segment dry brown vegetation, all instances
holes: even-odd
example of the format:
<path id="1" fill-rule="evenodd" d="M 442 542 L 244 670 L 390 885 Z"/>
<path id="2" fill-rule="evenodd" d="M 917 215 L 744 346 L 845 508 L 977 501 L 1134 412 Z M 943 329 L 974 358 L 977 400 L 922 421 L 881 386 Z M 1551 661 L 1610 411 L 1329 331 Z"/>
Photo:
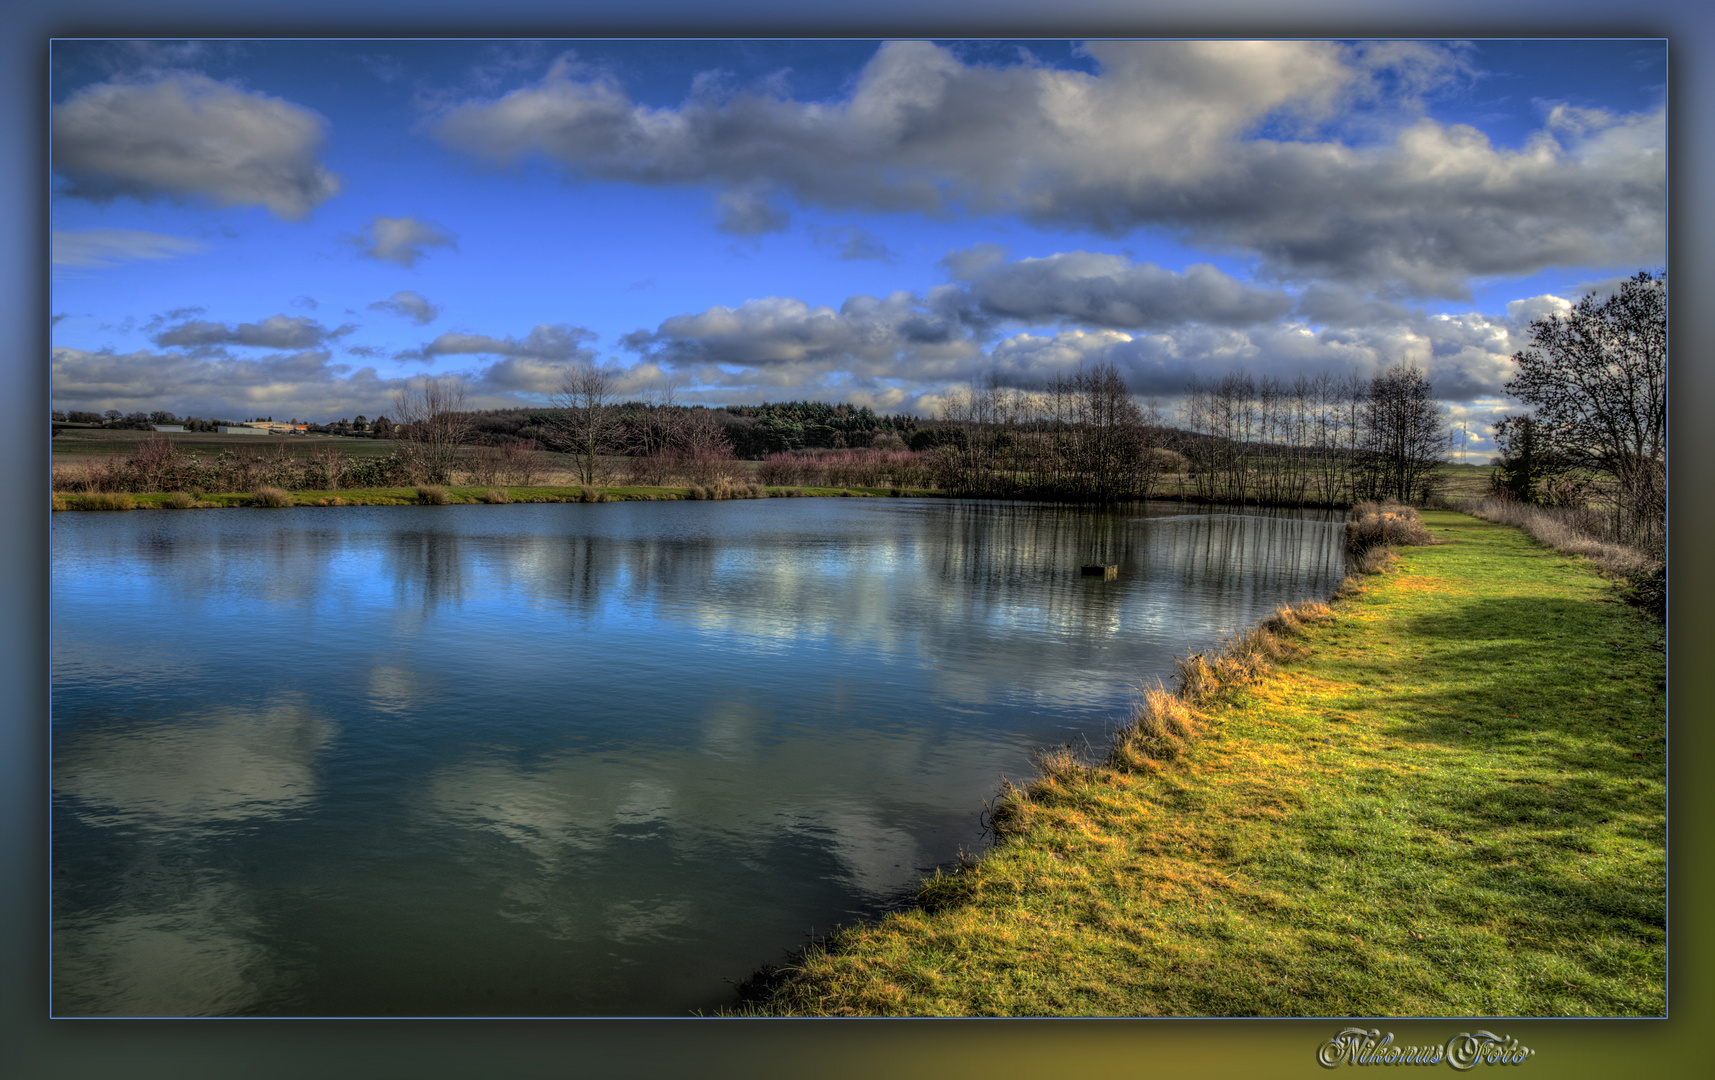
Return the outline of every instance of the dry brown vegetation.
<path id="1" fill-rule="evenodd" d="M 1364 501 L 1354 505 L 1351 518 L 1346 527 L 1346 549 L 1349 555 L 1358 556 L 1373 549 L 1387 545 L 1430 545 L 1436 541 L 1422 523 L 1416 510 L 1393 501 L 1381 502 Z"/>
<path id="2" fill-rule="evenodd" d="M 759 499 L 769 497 L 769 493 L 762 484 L 737 482 L 726 479 L 722 479 L 708 486 L 692 485 L 687 490 L 686 499 L 695 500 Z"/>
<path id="3" fill-rule="evenodd" d="M 1597 538 L 1605 531 L 1601 514 L 1587 508 L 1537 506 L 1501 497 L 1490 497 L 1464 507 L 1465 512 L 1489 521 L 1516 526 L 1538 542 L 1566 553 L 1586 557 L 1604 573 L 1612 577 L 1629 578 L 1654 569 L 1662 564 L 1635 548 Z"/>

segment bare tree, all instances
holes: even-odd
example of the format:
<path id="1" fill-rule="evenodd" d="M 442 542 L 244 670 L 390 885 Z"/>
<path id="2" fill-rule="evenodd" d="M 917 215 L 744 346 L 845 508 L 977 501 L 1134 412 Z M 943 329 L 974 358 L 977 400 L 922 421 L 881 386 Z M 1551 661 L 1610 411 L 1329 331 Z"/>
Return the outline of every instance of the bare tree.
<path id="1" fill-rule="evenodd" d="M 471 431 L 470 419 L 465 410 L 466 387 L 456 376 L 428 377 L 410 381 L 394 395 L 396 434 L 404 443 L 408 468 L 424 483 L 448 483 L 465 455 L 464 444 Z"/>
<path id="2" fill-rule="evenodd" d="M 1144 463 L 1144 418 L 1122 375 L 1110 361 L 1079 370 L 1071 377 L 1077 401 L 1081 453 L 1077 462 L 1088 496 L 1102 503 L 1137 496 L 1143 478 L 1139 475 Z"/>
<path id="3" fill-rule="evenodd" d="M 618 429 L 610 402 L 613 393 L 610 376 L 592 363 L 582 362 L 566 369 L 559 392 L 551 396 L 552 405 L 563 412 L 553 420 L 558 442 L 577 457 L 580 483 L 595 484 L 605 473 L 601 457 L 611 449 Z"/>
<path id="4" fill-rule="evenodd" d="M 1665 542 L 1666 407 L 1667 387 L 1666 278 L 1641 271 L 1605 300 L 1588 294 L 1565 316 L 1552 316 L 1531 323 L 1532 346 L 1514 355 L 1519 373 L 1505 385 L 1508 393 L 1533 408 L 1528 432 L 1537 453 L 1570 470 L 1586 470 L 1605 482 L 1614 516 L 1615 539 L 1659 552 Z M 1496 429 L 1503 448 L 1523 441 L 1523 417 L 1506 417 Z"/>
<path id="5" fill-rule="evenodd" d="M 1428 378 L 1413 365 L 1397 364 L 1372 379 L 1363 416 L 1364 442 L 1360 459 L 1364 488 L 1371 497 L 1392 497 L 1404 503 L 1421 502 L 1437 488 L 1443 453 L 1448 445 L 1448 429 L 1441 406 L 1435 401 Z"/>
<path id="6" fill-rule="evenodd" d="M 675 443 L 675 435 L 685 420 L 687 411 L 675 401 L 676 387 L 670 380 L 663 387 L 646 390 L 640 395 L 641 408 L 629 417 L 622 438 L 625 450 L 634 457 L 645 458 L 663 451 Z"/>

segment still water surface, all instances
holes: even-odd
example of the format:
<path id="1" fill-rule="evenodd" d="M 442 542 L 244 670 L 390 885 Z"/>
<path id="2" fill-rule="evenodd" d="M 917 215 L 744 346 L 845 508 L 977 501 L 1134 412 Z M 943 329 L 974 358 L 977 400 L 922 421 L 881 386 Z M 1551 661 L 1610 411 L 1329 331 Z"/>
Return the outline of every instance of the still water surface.
<path id="1" fill-rule="evenodd" d="M 983 845 L 979 815 L 1002 775 L 1026 775 L 1032 747 L 1107 738 L 1137 684 L 1285 602 L 1327 594 L 1341 574 L 1340 525 L 1327 516 L 1212 513 L 1164 505 L 1114 511 L 938 500 L 773 499 L 765 502 L 347 508 L 54 515 L 52 527 L 53 1006 L 57 1015 L 673 1015 L 731 1005 L 734 982 L 818 932 L 903 904 L 915 879 Z M 1119 563 L 1116 581 L 1079 577 L 1080 562 Z"/>

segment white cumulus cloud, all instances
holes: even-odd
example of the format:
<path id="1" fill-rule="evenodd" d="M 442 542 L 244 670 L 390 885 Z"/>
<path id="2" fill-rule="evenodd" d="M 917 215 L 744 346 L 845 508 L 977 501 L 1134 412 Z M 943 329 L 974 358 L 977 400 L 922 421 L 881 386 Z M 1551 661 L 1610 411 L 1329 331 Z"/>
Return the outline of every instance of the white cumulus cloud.
<path id="1" fill-rule="evenodd" d="M 316 160 L 324 140 L 325 122 L 317 113 L 279 98 L 251 92 L 194 73 L 176 72 L 141 81 L 111 81 L 84 87 L 51 110 L 51 166 L 67 180 L 66 193 L 99 202 L 126 195 L 141 199 L 205 197 L 221 205 L 261 205 L 283 219 L 299 220 L 340 190 L 340 180 Z"/>
<path id="2" fill-rule="evenodd" d="M 470 100 L 445 109 L 432 130 L 447 146 L 500 163 L 543 156 L 575 179 L 713 187 L 728 231 L 751 233 L 784 228 L 790 203 L 877 212 L 1016 215 L 1041 226 L 1089 229 L 1116 236 L 1147 228 L 1167 229 L 1192 244 L 1250 253 L 1281 280 L 1365 282 L 1407 295 L 1468 296 L 1472 276 L 1528 275 L 1549 266 L 1659 262 L 1665 243 L 1665 110 L 1629 115 L 1563 110 L 1519 150 L 1496 147 L 1474 127 L 1436 122 L 1422 113 L 1423 95 L 1466 74 L 1458 48 L 1412 43 L 1169 41 L 1090 43 L 1094 74 L 1025 61 L 1006 66 L 968 64 L 937 44 L 907 41 L 882 44 L 842 99 L 799 102 L 770 87 L 734 91 L 715 79 L 699 81 L 677 108 L 634 102 L 614 78 L 562 57 L 540 81 L 495 98 Z"/>

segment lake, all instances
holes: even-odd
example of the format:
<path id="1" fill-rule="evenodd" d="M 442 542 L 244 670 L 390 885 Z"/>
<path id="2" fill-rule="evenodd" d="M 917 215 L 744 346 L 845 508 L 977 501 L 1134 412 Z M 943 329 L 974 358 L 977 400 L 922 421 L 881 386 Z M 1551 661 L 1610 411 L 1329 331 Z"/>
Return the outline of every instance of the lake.
<path id="1" fill-rule="evenodd" d="M 1106 742 L 1140 681 L 1168 676 L 1174 656 L 1208 647 L 1286 602 L 1328 595 L 1344 572 L 1339 514 L 1212 511 L 1166 503 L 1112 510 L 956 500 L 780 498 L 763 501 L 61 513 L 52 516 L 52 954 L 55 1015 L 680 1015 L 734 1004 L 733 984 L 831 928 L 908 904 L 914 881 L 984 846 L 981 814 L 1003 776 L 1024 777 L 1034 747 Z M 1118 563 L 1115 580 L 1079 576 L 1084 562 Z"/>

